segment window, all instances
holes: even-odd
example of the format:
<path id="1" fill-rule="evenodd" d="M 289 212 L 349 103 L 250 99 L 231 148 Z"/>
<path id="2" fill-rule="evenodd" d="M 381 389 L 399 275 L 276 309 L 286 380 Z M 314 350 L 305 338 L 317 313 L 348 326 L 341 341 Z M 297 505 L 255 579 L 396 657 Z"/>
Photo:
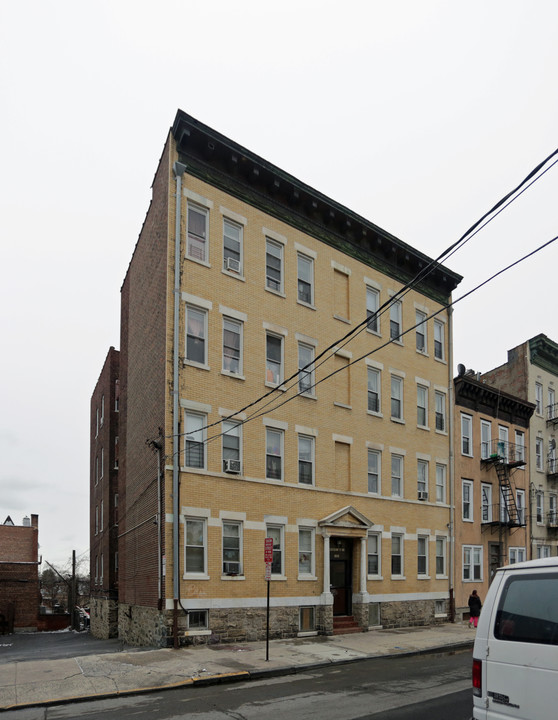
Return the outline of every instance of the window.
<path id="1" fill-rule="evenodd" d="M 380 565 L 381 553 L 380 555 L 381 535 L 378 533 L 368 535 L 368 575 L 379 576 L 381 571 Z"/>
<path id="2" fill-rule="evenodd" d="M 403 457 L 398 455 L 391 455 L 391 494 L 395 497 L 402 497 L 403 471 Z"/>
<path id="3" fill-rule="evenodd" d="M 483 546 L 463 545 L 463 581 L 482 581 L 483 577 Z"/>
<path id="4" fill-rule="evenodd" d="M 208 630 L 208 610 L 189 610 L 187 614 L 187 623 L 188 631 L 201 630 Z"/>
<path id="5" fill-rule="evenodd" d="M 444 324 L 438 320 L 434 320 L 434 357 L 440 360 L 444 360 Z"/>
<path id="6" fill-rule="evenodd" d="M 490 484 L 482 483 L 481 488 L 482 499 L 481 500 L 482 504 L 481 511 L 481 522 L 486 523 L 492 522 L 492 487 Z"/>
<path id="7" fill-rule="evenodd" d="M 283 337 L 267 333 L 266 336 L 266 382 L 275 385 L 279 385 L 283 379 Z"/>
<path id="8" fill-rule="evenodd" d="M 428 462 L 423 460 L 417 460 L 417 483 L 418 499 L 428 499 Z"/>
<path id="9" fill-rule="evenodd" d="M 242 274 L 242 255 L 243 227 L 225 218 L 223 224 L 223 249 L 224 269 L 230 272 Z"/>
<path id="10" fill-rule="evenodd" d="M 314 531 L 310 528 L 299 528 L 299 542 L 298 571 L 299 575 L 314 576 L 315 571 L 314 566 Z"/>
<path id="11" fill-rule="evenodd" d="M 95 557 L 95 584 L 98 584 L 99 568 L 99 557 L 97 554 Z"/>
<path id="12" fill-rule="evenodd" d="M 428 537 L 422 536 L 417 537 L 417 575 L 428 575 Z"/>
<path id="13" fill-rule="evenodd" d="M 436 576 L 446 576 L 446 537 L 436 537 Z"/>
<path id="14" fill-rule="evenodd" d="M 549 494 L 549 504 L 548 527 L 556 527 L 558 523 L 557 508 L 557 496 L 553 494 Z"/>
<path id="15" fill-rule="evenodd" d="M 537 437 L 536 440 L 536 469 L 542 472 L 543 468 L 543 463 L 544 449 L 543 438 Z"/>
<path id="16" fill-rule="evenodd" d="M 104 422 L 105 410 L 105 400 L 104 393 L 101 398 L 101 406 L 100 423 L 100 427 L 103 427 Z"/>
<path id="17" fill-rule="evenodd" d="M 556 454 L 556 443 L 554 437 L 550 441 L 547 462 L 547 473 L 552 474 L 557 473 Z"/>
<path id="18" fill-rule="evenodd" d="M 299 483 L 303 484 L 314 485 L 314 436 L 298 435 L 298 456 L 299 478 Z"/>
<path id="19" fill-rule="evenodd" d="M 283 245 L 266 238 L 266 287 L 277 292 L 283 292 Z"/>
<path id="20" fill-rule="evenodd" d="M 205 415 L 189 412 L 185 412 L 185 425 L 186 429 L 185 442 L 185 466 L 195 468 L 205 468 L 204 436 L 204 428 L 206 424 L 206 419 Z"/>
<path id="21" fill-rule="evenodd" d="M 392 301 L 390 308 L 390 339 L 395 340 L 400 340 L 401 330 L 401 301 Z"/>
<path id="22" fill-rule="evenodd" d="M 540 686 L 546 692 L 555 677 L 548 671 L 538 670 L 543 667 L 553 668 L 552 662 L 556 656 L 558 616 L 556 601 L 557 586 L 556 575 L 549 573 L 544 573 L 542 569 L 535 574 L 513 574 L 507 581 L 503 589 L 495 616 L 494 635 L 498 640 L 516 643 L 529 643 L 522 659 L 520 646 L 516 644 L 518 655 L 513 652 L 509 657 L 503 647 L 503 662 L 515 662 L 514 657 L 521 658 L 519 662 L 530 669 L 537 668 L 536 676 L 544 678 L 543 683 L 549 683 Z M 512 712 L 518 717 L 519 713 L 506 710 L 498 715 L 504 716 L 504 712 L 510 716 Z M 552 716 L 554 712 L 549 707 L 548 715 Z M 547 647 L 535 648 L 536 643 Z M 548 663 L 542 660 L 548 658 Z M 555 698 L 554 693 L 550 697 Z"/>
<path id="23" fill-rule="evenodd" d="M 283 431 L 271 428 L 266 428 L 266 479 L 282 480 L 283 433 Z"/>
<path id="24" fill-rule="evenodd" d="M 224 521 L 222 533 L 223 549 L 223 573 L 230 575 L 240 575 L 242 572 L 241 562 L 242 544 L 242 524 L 239 522 Z"/>
<path id="25" fill-rule="evenodd" d="M 403 378 L 391 375 L 391 415 L 392 419 L 403 420 Z"/>
<path id="26" fill-rule="evenodd" d="M 185 535 L 185 573 L 200 573 L 202 574 L 206 572 L 206 523 L 204 519 L 190 518 L 186 518 L 184 531 Z"/>
<path id="27" fill-rule="evenodd" d="M 441 464 L 436 464 L 436 503 L 446 503 L 446 466 Z"/>
<path id="28" fill-rule="evenodd" d="M 311 305 L 313 304 L 313 259 L 298 253 L 297 260 L 298 299 L 301 302 Z"/>
<path id="29" fill-rule="evenodd" d="M 100 502 L 100 522 L 99 529 L 102 534 L 104 527 L 104 502 L 102 499 Z"/>
<path id="30" fill-rule="evenodd" d="M 187 233 L 187 255 L 191 258 L 205 262 L 208 260 L 207 236 L 208 214 L 207 210 L 189 203 L 188 202 L 187 221 L 188 228 Z"/>
<path id="31" fill-rule="evenodd" d="M 368 449 L 368 492 L 374 494 L 380 494 L 380 455 L 379 451 Z"/>
<path id="32" fill-rule="evenodd" d="M 101 553 L 100 558 L 100 584 L 104 583 L 103 582 L 104 570 L 104 553 Z"/>
<path id="33" fill-rule="evenodd" d="M 97 535 L 99 531 L 99 507 L 95 505 L 95 535 Z"/>
<path id="34" fill-rule="evenodd" d="M 119 521 L 118 514 L 118 493 L 114 493 L 114 525 L 118 527 L 118 519 Z"/>
<path id="35" fill-rule="evenodd" d="M 115 380 L 115 403 L 114 410 L 115 412 L 119 412 L 120 389 L 119 381 L 119 379 Z"/>
<path id="36" fill-rule="evenodd" d="M 525 436 L 524 432 L 520 431 L 515 431 L 515 460 L 518 462 L 525 462 Z"/>
<path id="37" fill-rule="evenodd" d="M 446 428 L 446 398 L 445 394 L 437 391 L 435 393 L 435 416 L 436 430 L 438 431 L 445 432 Z"/>
<path id="38" fill-rule="evenodd" d="M 546 558 L 550 557 L 550 547 L 546 545 L 538 545 L 536 548 L 536 553 L 537 559 Z"/>
<path id="39" fill-rule="evenodd" d="M 232 467 L 240 471 L 241 467 L 241 424 L 231 421 L 224 421 L 222 424 L 222 458 L 224 471 Z"/>
<path id="40" fill-rule="evenodd" d="M 102 479 L 104 476 L 104 449 L 105 448 L 101 447 L 100 462 L 100 478 Z"/>
<path id="41" fill-rule="evenodd" d="M 379 413 L 381 409 L 380 400 L 380 389 L 381 385 L 380 378 L 380 370 L 374 368 L 368 367 L 368 412 Z"/>
<path id="42" fill-rule="evenodd" d="M 119 436 L 115 436 L 114 451 L 114 469 L 118 469 L 119 465 Z"/>
<path id="43" fill-rule="evenodd" d="M 543 507 L 544 495 L 542 491 L 538 491 L 536 494 L 536 521 L 538 525 L 543 525 Z"/>
<path id="44" fill-rule="evenodd" d="M 509 433 L 508 428 L 500 425 L 498 428 L 498 456 L 504 459 L 506 463 L 509 462 Z"/>
<path id="45" fill-rule="evenodd" d="M 315 623 L 315 608 L 312 606 L 307 606 L 299 608 L 299 632 L 314 632 L 316 628 Z"/>
<path id="46" fill-rule="evenodd" d="M 95 458 L 95 485 L 97 485 L 99 480 L 99 459 L 97 455 Z"/>
<path id="47" fill-rule="evenodd" d="M 468 456 L 473 456 L 472 447 L 472 416 L 461 414 L 461 442 L 462 454 Z"/>
<path id="48" fill-rule="evenodd" d="M 314 349 L 312 346 L 302 343 L 298 343 L 298 350 L 299 384 L 299 392 L 310 395 L 314 395 L 314 369 L 313 365 L 314 357 Z"/>
<path id="49" fill-rule="evenodd" d="M 536 409 L 536 413 L 540 415 L 543 411 L 543 387 L 541 383 L 535 382 L 535 393 Z"/>
<path id="50" fill-rule="evenodd" d="M 96 408 L 96 426 L 95 435 L 96 439 L 98 437 L 99 427 L 99 410 L 100 409 Z"/>
<path id="51" fill-rule="evenodd" d="M 186 360 L 190 362 L 197 363 L 203 365 L 207 365 L 207 349 L 206 345 L 207 327 L 207 311 L 191 306 L 186 306 Z"/>
<path id="52" fill-rule="evenodd" d="M 241 322 L 224 317 L 223 320 L 223 371 L 238 374 L 242 374 L 242 345 L 243 325 Z"/>
<path id="53" fill-rule="evenodd" d="M 525 490 L 516 490 L 516 503 L 518 515 L 518 521 L 521 525 L 525 525 L 526 521 L 525 510 Z"/>
<path id="54" fill-rule="evenodd" d="M 379 317 L 377 313 L 379 308 L 379 302 L 380 294 L 378 290 L 368 287 L 366 289 L 366 307 L 368 322 L 367 329 L 375 333 L 379 333 Z"/>
<path id="55" fill-rule="evenodd" d="M 525 548 L 519 547 L 509 547 L 509 563 L 511 564 L 526 561 Z"/>
<path id="56" fill-rule="evenodd" d="M 268 526 L 266 536 L 273 539 L 273 551 L 271 569 L 271 575 L 283 575 L 283 526 Z"/>
<path id="57" fill-rule="evenodd" d="M 473 482 L 468 480 L 462 480 L 462 519 L 466 521 L 473 521 Z"/>
<path id="58" fill-rule="evenodd" d="M 481 459 L 488 459 L 491 454 L 491 424 L 489 421 L 481 420 Z"/>
<path id="59" fill-rule="evenodd" d="M 547 416 L 547 420 L 552 420 L 556 419 L 557 415 L 557 409 L 555 399 L 555 389 L 548 387 L 548 401 Z"/>
<path id="60" fill-rule="evenodd" d="M 426 328 L 426 314 L 420 311 L 416 310 L 415 318 L 416 324 L 416 350 L 422 353 L 426 353 L 427 349 Z"/>
<path id="61" fill-rule="evenodd" d="M 428 390 L 425 386 L 417 385 L 417 424 L 422 427 L 428 427 Z"/>
<path id="62" fill-rule="evenodd" d="M 391 540 L 391 572 L 392 576 L 403 576 L 403 536 L 398 534 L 393 534 Z"/>

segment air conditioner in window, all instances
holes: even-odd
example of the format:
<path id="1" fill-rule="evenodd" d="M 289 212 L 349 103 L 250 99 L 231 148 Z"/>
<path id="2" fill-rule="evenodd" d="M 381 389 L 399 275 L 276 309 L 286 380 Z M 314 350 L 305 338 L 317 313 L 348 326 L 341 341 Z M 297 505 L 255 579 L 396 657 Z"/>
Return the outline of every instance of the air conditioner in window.
<path id="1" fill-rule="evenodd" d="M 429 500 L 428 499 L 428 492 L 426 491 L 418 491 L 418 500 L 423 501 Z"/>
<path id="2" fill-rule="evenodd" d="M 226 459 L 224 462 L 224 470 L 226 473 L 239 474 L 241 471 L 241 464 L 240 460 Z"/>
<path id="3" fill-rule="evenodd" d="M 226 270 L 237 273 L 241 272 L 240 271 L 240 261 L 231 257 L 227 257 L 225 260 L 225 266 Z"/>
<path id="4" fill-rule="evenodd" d="M 223 562 L 223 572 L 226 574 L 239 574 L 240 570 L 240 562 Z"/>

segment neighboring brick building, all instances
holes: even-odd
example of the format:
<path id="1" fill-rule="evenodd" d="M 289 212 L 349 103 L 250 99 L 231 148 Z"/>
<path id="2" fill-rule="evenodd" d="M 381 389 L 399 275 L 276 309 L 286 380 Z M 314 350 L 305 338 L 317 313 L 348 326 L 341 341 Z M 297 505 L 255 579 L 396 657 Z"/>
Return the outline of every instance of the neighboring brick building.
<path id="1" fill-rule="evenodd" d="M 474 373 L 460 366 L 461 373 L 455 380 L 455 420 L 454 424 L 455 454 L 455 572 L 456 606 L 458 617 L 468 612 L 467 600 L 474 588 L 484 600 L 495 569 L 501 566 L 527 559 L 529 512 L 529 421 L 534 409 L 534 405 L 481 381 Z"/>
<path id="2" fill-rule="evenodd" d="M 31 519 L 24 518 L 22 526 L 14 525 L 9 516 L 0 527 L 0 631 L 10 629 L 12 618 L 14 630 L 37 630 L 37 625 L 40 600 L 39 588 L 38 523 L 38 515 L 31 515 Z"/>
<path id="3" fill-rule="evenodd" d="M 98 637 L 106 638 L 118 636 L 118 522 L 119 414 L 120 393 L 119 384 L 119 352 L 111 346 L 91 399 L 90 430 L 91 442 L 90 451 L 90 612 L 92 633 Z"/>
<path id="4" fill-rule="evenodd" d="M 446 618 L 451 587 L 449 568 L 450 475 L 451 315 L 445 308 L 460 277 L 378 227 L 179 110 L 167 140 L 154 180 L 152 200 L 122 287 L 119 426 L 118 627 L 121 639 L 137 644 L 248 640 L 265 638 L 264 538 L 273 539 L 270 588 L 272 637 L 290 637 L 302 633 L 329 633 L 352 617 L 359 628 L 431 623 Z M 423 277 L 401 295 L 397 293 L 421 272 Z M 249 404 L 266 393 L 267 399 L 253 407 Z"/>
<path id="5" fill-rule="evenodd" d="M 530 485 L 529 500 L 530 532 L 530 557 L 534 558 L 558 555 L 558 468 L 556 447 L 558 423 L 558 405 L 556 397 L 558 390 L 558 344 L 542 333 L 508 351 L 508 362 L 483 374 L 481 379 L 494 386 L 515 394 L 535 405 L 535 411 L 531 418 L 529 455 Z"/>

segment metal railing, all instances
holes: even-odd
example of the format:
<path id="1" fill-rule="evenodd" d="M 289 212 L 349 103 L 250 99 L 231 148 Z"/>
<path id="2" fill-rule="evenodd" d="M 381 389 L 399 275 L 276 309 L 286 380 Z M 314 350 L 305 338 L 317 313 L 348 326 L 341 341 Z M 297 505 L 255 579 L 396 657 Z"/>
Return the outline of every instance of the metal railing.
<path id="1" fill-rule="evenodd" d="M 506 463 L 525 463 L 526 454 L 525 453 L 525 446 L 501 440 L 496 439 L 481 443 L 481 460 L 502 461 Z"/>

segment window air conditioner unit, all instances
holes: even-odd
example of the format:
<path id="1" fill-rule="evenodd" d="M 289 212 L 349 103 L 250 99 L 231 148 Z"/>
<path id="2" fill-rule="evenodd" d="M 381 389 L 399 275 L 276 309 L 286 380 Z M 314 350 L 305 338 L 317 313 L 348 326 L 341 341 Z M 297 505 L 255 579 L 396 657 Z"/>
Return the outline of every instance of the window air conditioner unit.
<path id="1" fill-rule="evenodd" d="M 226 574 L 239 574 L 240 567 L 240 563 L 238 562 L 224 562 L 223 565 L 223 572 Z"/>
<path id="2" fill-rule="evenodd" d="M 241 464 L 240 460 L 225 459 L 224 462 L 224 470 L 226 473 L 237 474 L 241 473 Z"/>
<path id="3" fill-rule="evenodd" d="M 428 492 L 426 491 L 418 491 L 418 500 L 423 501 L 429 500 L 428 499 Z"/>
<path id="4" fill-rule="evenodd" d="M 240 272 L 240 261 L 235 259 L 231 257 L 227 257 L 225 260 L 225 264 L 226 270 L 238 273 Z"/>

